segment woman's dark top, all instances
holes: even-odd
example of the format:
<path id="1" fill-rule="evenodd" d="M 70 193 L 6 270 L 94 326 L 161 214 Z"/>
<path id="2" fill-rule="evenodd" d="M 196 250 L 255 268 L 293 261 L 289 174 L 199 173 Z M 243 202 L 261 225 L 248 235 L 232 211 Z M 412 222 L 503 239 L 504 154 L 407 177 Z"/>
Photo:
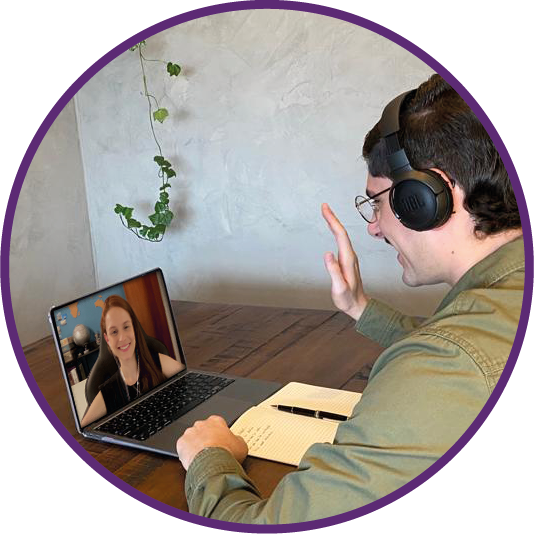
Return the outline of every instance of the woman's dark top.
<path id="1" fill-rule="evenodd" d="M 130 401 L 135 399 L 137 396 L 137 388 L 135 384 L 127 387 L 121 376 L 120 369 L 99 387 L 99 388 L 102 393 L 106 407 L 107 414 L 110 414 L 126 405 L 129 401 L 128 398 L 128 394 Z M 157 352 L 149 351 L 152 357 L 154 362 L 160 371 L 162 371 L 159 355 Z M 126 391 L 126 386 L 128 389 L 128 393 Z"/>

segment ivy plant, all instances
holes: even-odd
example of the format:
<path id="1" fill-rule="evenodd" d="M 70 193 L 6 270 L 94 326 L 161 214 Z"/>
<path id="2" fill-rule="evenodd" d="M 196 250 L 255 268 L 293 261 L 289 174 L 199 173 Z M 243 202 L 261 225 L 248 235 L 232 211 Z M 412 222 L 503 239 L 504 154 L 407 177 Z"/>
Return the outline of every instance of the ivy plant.
<path id="1" fill-rule="evenodd" d="M 143 54 L 143 49 L 146 45 L 146 41 L 141 41 L 129 50 L 138 54 L 140 63 L 144 90 L 144 95 L 147 99 L 150 125 L 151 132 L 159 153 L 154 156 L 153 160 L 158 169 L 158 176 L 161 181 L 156 202 L 154 206 L 154 213 L 149 216 L 150 224 L 143 224 L 133 217 L 134 208 L 116 204 L 114 211 L 118 214 L 123 225 L 141 239 L 154 242 L 158 242 L 162 240 L 165 233 L 173 218 L 173 214 L 169 207 L 169 190 L 171 186 L 170 179 L 177 175 L 171 164 L 164 156 L 154 127 L 156 121 L 162 124 L 169 115 L 168 109 L 160 106 L 155 96 L 149 92 L 146 73 L 146 62 L 158 62 L 166 65 L 166 70 L 169 76 L 178 76 L 182 68 L 177 64 L 156 59 L 147 59 Z"/>

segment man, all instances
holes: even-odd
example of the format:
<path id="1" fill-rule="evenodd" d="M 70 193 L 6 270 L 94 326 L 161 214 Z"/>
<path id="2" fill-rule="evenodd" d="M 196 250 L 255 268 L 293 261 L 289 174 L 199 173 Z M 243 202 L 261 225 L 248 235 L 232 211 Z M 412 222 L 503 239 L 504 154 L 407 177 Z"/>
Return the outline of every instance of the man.
<path id="1" fill-rule="evenodd" d="M 262 499 L 240 465 L 248 451 L 242 439 L 232 434 L 222 419 L 216 416 L 195 424 L 177 441 L 177 451 L 186 470 L 186 492 L 191 513 L 234 522 L 253 523 L 292 523 L 327 517 L 358 508 L 396 490 L 428 468 L 458 440 L 479 413 L 497 383 L 511 349 L 520 316 L 524 283 L 524 249 L 517 205 L 506 170 L 490 138 L 468 106 L 440 76 L 434 75 L 415 91 L 401 95 L 387 106 L 379 123 L 367 134 L 362 152 L 368 166 L 367 197 L 356 198 L 356 207 L 367 221 L 369 234 L 395 247 L 407 286 L 447 282 L 452 288 L 431 318 L 425 321 L 410 318 L 367 296 L 362 286 L 357 259 L 347 233 L 328 206 L 322 205 L 322 213 L 336 239 L 339 254 L 325 253 L 325 263 L 332 280 L 332 297 L 336 306 L 356 320 L 356 329 L 387 347 L 375 363 L 361 401 L 356 405 L 352 418 L 340 425 L 334 444 L 313 444 L 297 469 L 281 481 L 269 499 Z"/>

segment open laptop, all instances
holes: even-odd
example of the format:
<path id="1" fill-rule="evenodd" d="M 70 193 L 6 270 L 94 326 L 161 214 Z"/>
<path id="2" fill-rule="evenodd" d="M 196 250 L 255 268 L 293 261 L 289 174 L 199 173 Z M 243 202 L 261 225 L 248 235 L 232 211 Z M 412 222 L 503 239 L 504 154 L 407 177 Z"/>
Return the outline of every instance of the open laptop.
<path id="1" fill-rule="evenodd" d="M 196 421 L 214 415 L 221 415 L 230 425 L 246 410 L 264 400 L 280 388 L 280 384 L 188 369 L 178 333 L 167 289 L 161 269 L 156 269 L 51 308 L 49 319 L 77 430 L 85 437 L 110 443 L 176 456 L 175 443 L 184 431 Z M 120 311 L 117 330 L 111 313 L 106 314 L 108 343 L 101 329 L 102 313 L 107 300 L 114 303 L 115 312 L 120 307 L 116 304 L 125 301 L 136 317 L 129 322 Z M 126 368 L 137 369 L 137 381 L 126 376 Z M 112 336 L 122 336 L 120 343 L 114 343 Z M 132 339 L 133 322 L 139 325 Z M 150 367 L 152 375 L 147 379 Z"/>

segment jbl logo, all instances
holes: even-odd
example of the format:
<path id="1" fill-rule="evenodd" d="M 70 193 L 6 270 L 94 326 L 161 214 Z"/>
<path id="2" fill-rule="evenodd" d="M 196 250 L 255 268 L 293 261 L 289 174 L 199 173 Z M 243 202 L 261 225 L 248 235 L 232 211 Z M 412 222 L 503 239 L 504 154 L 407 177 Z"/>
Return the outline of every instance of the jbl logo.
<path id="1" fill-rule="evenodd" d="M 424 206 L 424 202 L 423 202 L 415 195 L 411 195 L 411 196 L 403 198 L 401 201 L 404 213 L 407 213 L 418 210 Z"/>

